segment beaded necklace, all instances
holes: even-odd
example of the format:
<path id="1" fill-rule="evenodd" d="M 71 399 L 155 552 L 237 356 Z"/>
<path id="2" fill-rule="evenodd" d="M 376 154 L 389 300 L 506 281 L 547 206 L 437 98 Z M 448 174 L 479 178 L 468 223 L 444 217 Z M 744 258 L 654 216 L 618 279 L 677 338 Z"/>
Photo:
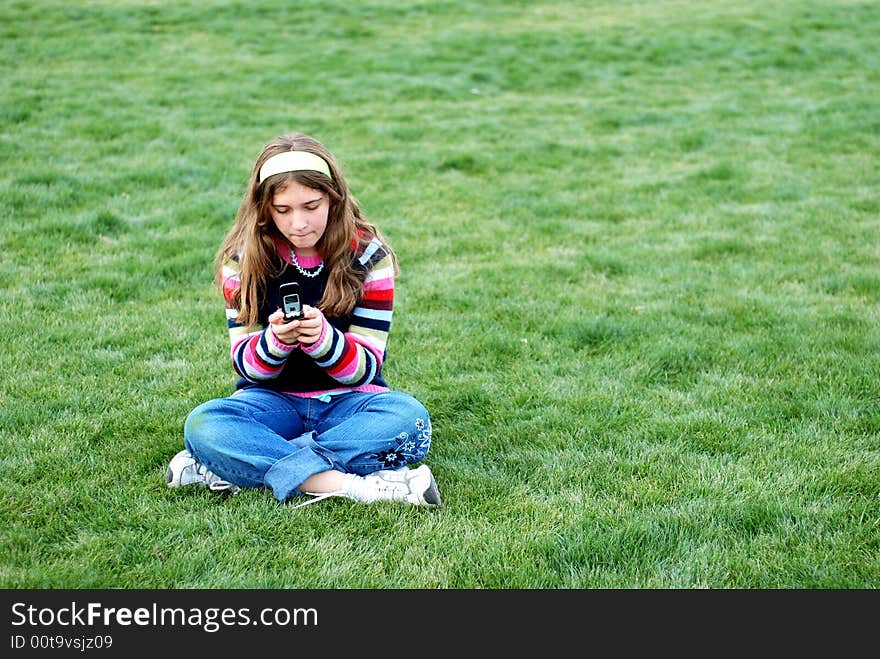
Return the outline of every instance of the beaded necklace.
<path id="1" fill-rule="evenodd" d="M 298 272 L 302 275 L 308 278 L 313 278 L 318 276 L 324 267 L 324 263 L 322 261 L 316 268 L 312 273 L 302 268 L 298 262 L 295 252 L 291 249 L 289 252 L 291 259 L 292 263 Z"/>

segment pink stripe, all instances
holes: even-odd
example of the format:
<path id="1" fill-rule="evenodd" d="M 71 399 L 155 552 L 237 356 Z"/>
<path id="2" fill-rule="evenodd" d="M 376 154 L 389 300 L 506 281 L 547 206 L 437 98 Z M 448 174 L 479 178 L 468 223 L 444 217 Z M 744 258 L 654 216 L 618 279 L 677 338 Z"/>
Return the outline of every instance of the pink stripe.
<path id="1" fill-rule="evenodd" d="M 277 372 L 281 369 L 270 369 L 264 370 L 253 360 L 258 359 L 249 345 L 245 352 L 243 360 L 247 368 L 249 374 L 260 374 L 266 376 Z"/>
<path id="2" fill-rule="evenodd" d="M 365 282 L 364 287 L 365 290 L 385 290 L 394 288 L 394 277 L 387 277 L 389 278 L 378 279 Z"/>
<path id="3" fill-rule="evenodd" d="M 247 337 L 248 343 L 244 348 L 243 361 L 247 374 L 257 374 L 265 376 L 271 375 L 280 371 L 282 367 L 274 368 L 268 365 L 264 366 L 260 366 L 260 358 L 257 353 L 257 347 L 261 339 L 261 335 Z M 240 341 L 237 345 L 241 345 Z"/>
<path id="4" fill-rule="evenodd" d="M 334 378 L 341 381 L 345 381 L 347 379 L 351 379 L 358 371 L 358 367 L 361 361 L 357 359 L 353 359 L 351 365 L 342 369 L 330 369 Z"/>
<path id="5" fill-rule="evenodd" d="M 379 393 L 391 390 L 387 387 L 372 384 L 368 384 L 357 387 L 326 390 L 321 390 L 309 392 L 283 392 L 289 395 L 306 398 L 316 397 L 325 394 L 337 393 L 341 391 L 350 391 L 366 393 Z"/>
<path id="6" fill-rule="evenodd" d="M 234 343 L 231 348 L 230 353 L 230 357 L 234 362 L 235 355 L 238 349 L 242 342 L 246 341 L 252 337 L 244 336 Z"/>

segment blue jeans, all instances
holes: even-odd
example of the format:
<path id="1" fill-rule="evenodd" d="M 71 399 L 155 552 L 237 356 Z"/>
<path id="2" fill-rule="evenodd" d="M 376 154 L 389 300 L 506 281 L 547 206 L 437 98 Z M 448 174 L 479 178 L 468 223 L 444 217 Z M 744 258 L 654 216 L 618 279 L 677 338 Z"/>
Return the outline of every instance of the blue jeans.
<path id="1" fill-rule="evenodd" d="M 211 400 L 197 407 L 189 414 L 184 427 L 184 441 L 187 449 L 205 466 L 223 479 L 243 487 L 269 487 L 280 502 L 299 492 L 298 486 L 313 474 L 332 469 L 349 473 L 364 474 L 417 462 L 426 456 L 431 442 L 431 422 L 425 406 L 408 394 L 395 391 L 376 393 L 350 392 L 322 398 L 302 398 L 260 388 L 238 390 L 229 397 Z"/>

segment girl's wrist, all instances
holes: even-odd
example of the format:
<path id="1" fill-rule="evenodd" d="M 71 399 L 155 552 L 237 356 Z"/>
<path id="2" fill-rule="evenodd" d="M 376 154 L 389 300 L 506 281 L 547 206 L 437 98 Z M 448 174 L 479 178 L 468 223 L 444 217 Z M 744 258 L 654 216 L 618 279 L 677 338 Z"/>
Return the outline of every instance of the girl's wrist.
<path id="1" fill-rule="evenodd" d="M 273 325 L 269 324 L 267 328 L 268 334 L 268 341 L 272 347 L 276 348 L 283 353 L 288 354 L 300 346 L 298 341 L 291 344 L 285 342 L 275 334 Z"/>
<path id="2" fill-rule="evenodd" d="M 312 354 L 325 342 L 329 324 L 326 318 L 320 310 L 316 310 L 321 321 L 321 331 L 315 341 L 309 344 L 302 344 L 301 347 L 306 354 Z"/>

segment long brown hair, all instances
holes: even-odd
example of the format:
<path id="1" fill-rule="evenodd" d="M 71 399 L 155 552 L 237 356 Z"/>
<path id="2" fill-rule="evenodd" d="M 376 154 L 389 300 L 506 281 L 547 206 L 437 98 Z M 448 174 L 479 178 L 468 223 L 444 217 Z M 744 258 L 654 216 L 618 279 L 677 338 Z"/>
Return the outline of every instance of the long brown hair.
<path id="1" fill-rule="evenodd" d="M 257 158 L 233 225 L 215 256 L 215 279 L 222 288 L 222 264 L 229 259 L 238 259 L 241 288 L 232 303 L 239 313 L 235 321 L 251 327 L 257 323 L 259 298 L 265 290 L 268 279 L 279 274 L 286 265 L 278 253 L 277 242 L 285 240 L 275 226 L 270 213 L 270 206 L 276 193 L 293 181 L 329 195 L 330 203 L 326 228 L 316 247 L 328 271 L 328 281 L 322 298 L 317 306 L 328 316 L 343 316 L 350 313 L 363 293 L 364 270 L 355 267 L 354 254 L 374 237 L 381 241 L 392 258 L 395 276 L 399 273 L 396 255 L 375 226 L 366 220 L 357 201 L 350 193 L 340 167 L 328 149 L 314 138 L 301 133 L 278 136 L 266 145 Z M 285 151 L 306 151 L 322 157 L 330 166 L 331 178 L 317 171 L 286 172 L 270 176 L 262 183 L 258 182 L 259 170 L 268 158 Z"/>

